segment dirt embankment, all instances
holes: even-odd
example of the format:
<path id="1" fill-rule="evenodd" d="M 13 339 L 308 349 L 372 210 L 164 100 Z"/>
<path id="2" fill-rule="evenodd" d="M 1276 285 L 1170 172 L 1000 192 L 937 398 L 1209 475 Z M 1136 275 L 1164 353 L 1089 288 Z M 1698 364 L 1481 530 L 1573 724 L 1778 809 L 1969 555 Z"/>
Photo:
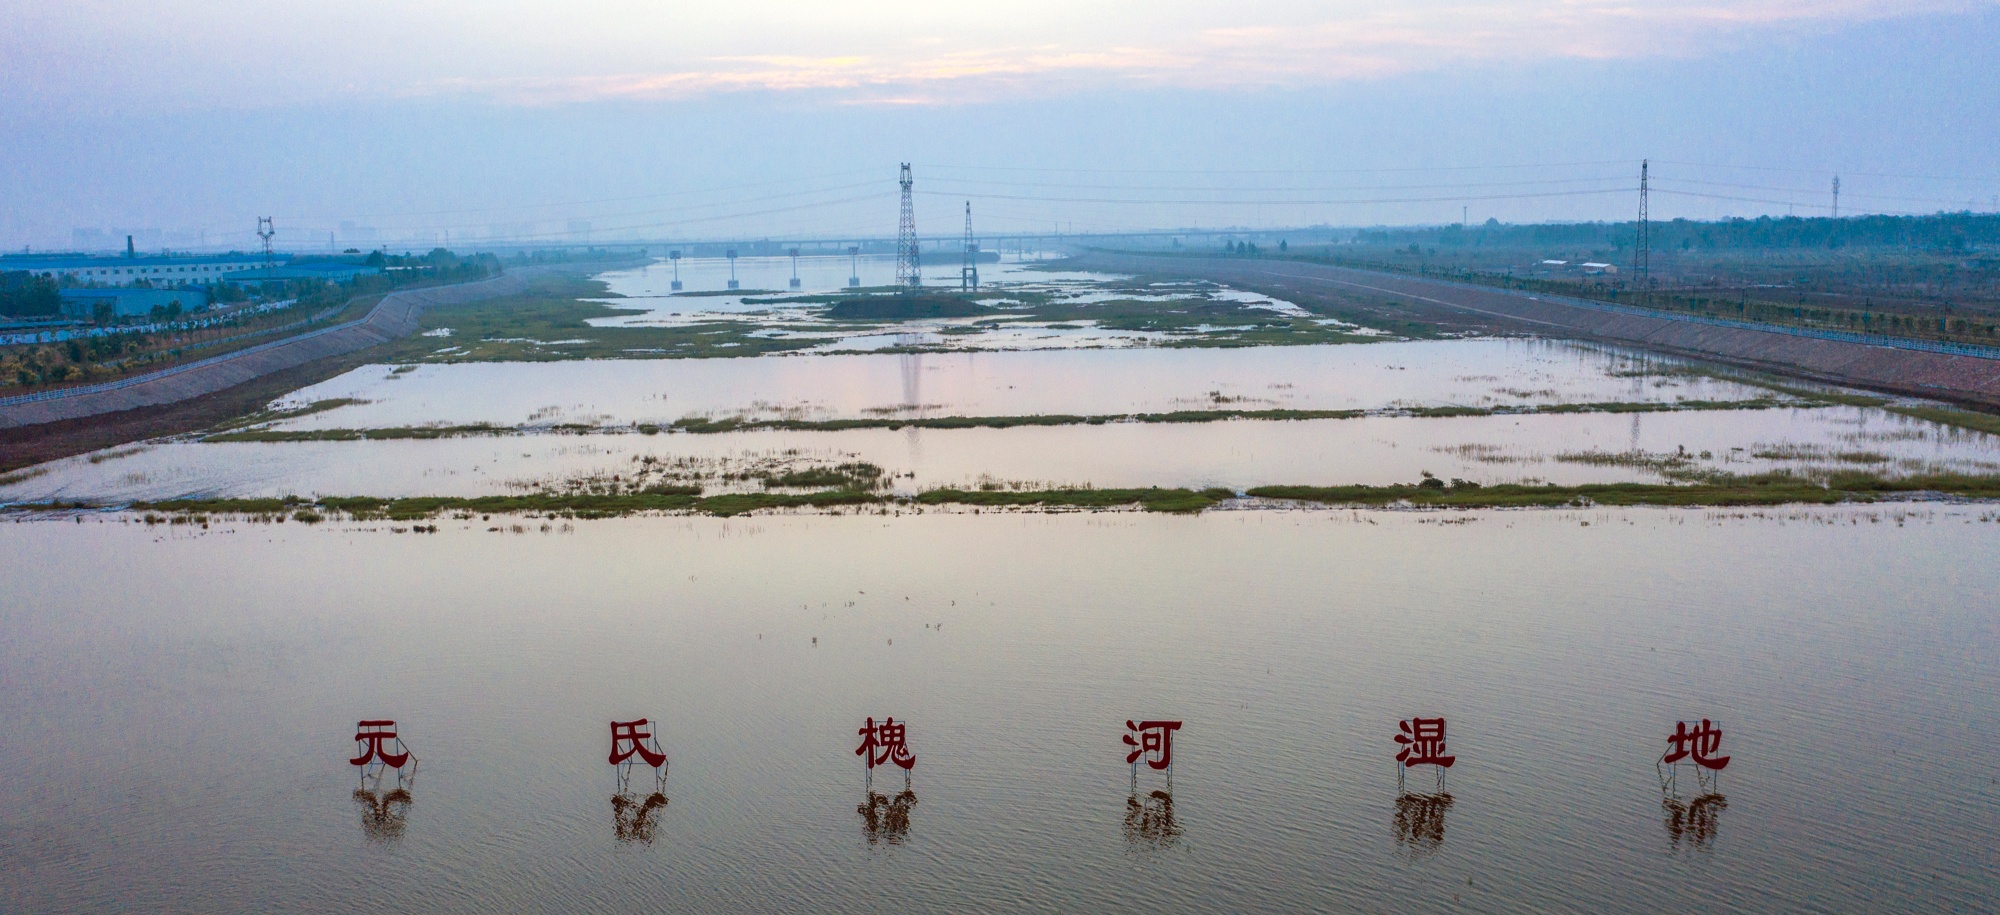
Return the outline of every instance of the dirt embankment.
<path id="1" fill-rule="evenodd" d="M 522 292 L 536 274 L 558 272 L 601 272 L 605 264 L 565 265 L 516 268 L 498 277 L 471 283 L 400 291 L 386 296 L 363 321 L 298 336 L 195 364 L 140 377 L 137 382 L 110 390 L 89 390 L 46 400 L 0 405 L 0 472 L 142 439 L 197 430 L 261 408 L 287 392 L 330 378 L 367 363 L 370 347 L 416 332 L 423 309 L 431 305 L 468 302 Z"/>
<path id="2" fill-rule="evenodd" d="M 1407 320 L 1419 318 L 1457 329 L 1523 332 L 1600 341 L 1733 364 L 1799 377 L 1960 403 L 1989 410 L 2000 410 L 2000 360 L 1902 349 L 1679 320 L 1608 312 L 1549 300 L 1530 293 L 1462 285 L 1417 277 L 1298 262 L 1089 253 L 1074 261 L 1079 268 L 1143 274 L 1198 277 L 1285 298 L 1306 306 L 1328 302 Z"/>

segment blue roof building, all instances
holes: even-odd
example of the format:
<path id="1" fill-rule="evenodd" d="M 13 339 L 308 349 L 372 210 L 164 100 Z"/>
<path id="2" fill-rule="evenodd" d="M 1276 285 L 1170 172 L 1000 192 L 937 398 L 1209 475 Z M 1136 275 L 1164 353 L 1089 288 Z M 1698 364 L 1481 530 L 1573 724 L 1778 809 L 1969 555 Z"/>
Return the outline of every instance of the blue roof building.
<path id="1" fill-rule="evenodd" d="M 173 289 L 121 288 L 68 288 L 60 290 L 63 314 L 76 319 L 91 319 L 98 305 L 108 303 L 118 318 L 151 316 L 155 307 L 165 308 L 178 304 L 182 314 L 205 310 L 210 302 L 207 292 L 197 286 Z"/>

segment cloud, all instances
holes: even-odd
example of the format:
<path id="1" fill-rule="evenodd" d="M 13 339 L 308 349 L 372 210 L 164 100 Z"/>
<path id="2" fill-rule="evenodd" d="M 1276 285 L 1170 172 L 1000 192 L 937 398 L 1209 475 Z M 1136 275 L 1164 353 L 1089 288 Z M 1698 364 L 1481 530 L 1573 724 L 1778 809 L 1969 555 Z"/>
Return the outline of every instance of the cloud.
<path id="1" fill-rule="evenodd" d="M 129 9 L 100 0 L 11 6 L 0 4 L 0 107 L 235 107 L 375 96 L 486 98 L 513 105 L 558 105 L 597 100 L 674 99 L 743 92 L 781 93 L 848 104 L 942 104 L 1128 87 L 1303 88 L 1489 63 L 1678 57 L 1883 19 L 1994 9 L 2000 0 L 1381 0 L 1099 0 L 1021 0 L 999 7 L 888 0 L 802 7 L 793 0 L 741 0 L 723 7 L 601 1 L 557 6 L 526 0 L 437 0 L 415 5 L 392 0 L 309 0 L 247 7 L 177 0 Z"/>
<path id="2" fill-rule="evenodd" d="M 423 80 L 403 88 L 410 95 L 473 94 L 530 106 L 614 99 L 672 99 L 739 91 L 813 93 L 856 104 L 936 104 L 1065 91 L 1078 86 L 1168 86 L 1210 88 L 1288 88 L 1385 77 L 1475 63 L 1631 59 L 1683 56 L 1770 38 L 1776 33 L 1995 6 L 1994 0 L 1725 0 L 1646 3 L 1617 0 L 1417 2 L 1385 8 L 1375 4 L 1308 15 L 1272 4 L 1252 5 L 1242 17 L 1266 21 L 1223 25 L 1183 20 L 1177 28 L 1145 28 L 1145 43 L 1097 44 L 1087 31 L 1060 43 L 979 45 L 977 38 L 926 35 L 897 47 L 872 47 L 865 53 L 713 56 L 658 70 L 591 75 L 523 75 L 481 78 L 448 77 Z"/>

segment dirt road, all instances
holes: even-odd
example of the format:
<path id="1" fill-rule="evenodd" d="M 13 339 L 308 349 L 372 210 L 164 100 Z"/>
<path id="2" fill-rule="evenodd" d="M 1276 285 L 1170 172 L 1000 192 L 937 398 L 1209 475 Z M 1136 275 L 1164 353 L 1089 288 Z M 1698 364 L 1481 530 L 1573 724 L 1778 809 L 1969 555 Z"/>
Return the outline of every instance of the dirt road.
<path id="1" fill-rule="evenodd" d="M 1073 261 L 1080 268 L 1124 273 L 1198 277 L 1310 305 L 1317 299 L 1336 300 L 1344 304 L 1397 302 L 1400 314 L 1449 324 L 1600 341 L 1728 363 L 1807 378 L 2000 410 L 2000 359 L 1833 339 L 1661 315 L 1634 314 L 1631 310 L 1529 293 L 1403 275 L 1299 262 L 1232 258 L 1156 257 L 1092 252 Z"/>

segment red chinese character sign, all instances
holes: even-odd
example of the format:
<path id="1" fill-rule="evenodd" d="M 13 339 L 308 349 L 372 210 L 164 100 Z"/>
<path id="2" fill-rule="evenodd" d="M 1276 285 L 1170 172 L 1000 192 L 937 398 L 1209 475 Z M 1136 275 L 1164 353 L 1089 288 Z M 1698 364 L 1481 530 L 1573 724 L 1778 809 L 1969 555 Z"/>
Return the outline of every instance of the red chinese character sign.
<path id="1" fill-rule="evenodd" d="M 385 769 L 396 769 L 400 780 L 405 775 L 404 768 L 409 767 L 409 775 L 414 776 L 417 760 L 400 738 L 394 719 L 359 720 L 354 738 L 357 744 L 356 756 L 348 761 L 358 767 L 363 779 L 378 778 Z"/>
<path id="2" fill-rule="evenodd" d="M 621 796 L 628 790 L 630 770 L 636 765 L 635 756 L 654 770 L 656 793 L 663 791 L 668 769 L 668 760 L 655 735 L 648 728 L 651 722 L 646 717 L 626 722 L 611 721 L 611 748 L 608 760 L 610 765 L 617 767 L 618 786 Z"/>
<path id="3" fill-rule="evenodd" d="M 400 738 L 395 721 L 386 719 L 359 720 L 355 731 L 356 755 L 347 761 L 358 768 L 360 783 L 352 796 L 362 809 L 362 823 L 365 835 L 375 841 L 391 841 L 400 837 L 404 829 L 406 813 L 413 801 L 412 792 L 418 760 Z M 382 775 L 389 769 L 396 770 L 395 787 L 380 794 Z"/>
<path id="4" fill-rule="evenodd" d="M 1714 839 L 1719 827 L 1719 814 L 1728 805 L 1719 790 L 1719 774 L 1730 762 L 1730 756 L 1721 755 L 1722 729 L 1709 718 L 1692 725 L 1686 721 L 1677 721 L 1674 733 L 1666 739 L 1668 747 L 1656 764 L 1660 776 L 1665 823 L 1672 847 L 1677 850 L 1685 845 L 1695 850 L 1705 850 Z M 1679 794 L 1678 775 L 1683 762 L 1694 770 L 1697 792 L 1690 800 L 1683 802 Z"/>
<path id="5" fill-rule="evenodd" d="M 1130 749 L 1124 760 L 1132 767 L 1133 792 L 1136 797 L 1138 770 L 1141 761 L 1154 770 L 1164 770 L 1167 774 L 1167 793 L 1172 793 L 1172 734 L 1183 726 L 1183 721 L 1154 720 L 1140 721 L 1127 720 L 1126 725 L 1127 731 L 1122 737 L 1122 743 Z"/>
<path id="6" fill-rule="evenodd" d="M 1413 717 L 1399 721 L 1399 728 L 1393 739 L 1401 748 L 1397 755 L 1399 792 L 1404 786 L 1404 776 L 1408 768 L 1419 765 L 1431 765 L 1436 767 L 1438 791 L 1441 795 L 1444 790 L 1444 772 L 1455 763 L 1456 757 L 1449 754 L 1446 745 L 1446 720 L 1442 717 L 1432 718 Z"/>
<path id="7" fill-rule="evenodd" d="M 1691 759 L 1697 766 L 1713 771 L 1718 771 L 1726 767 L 1730 760 L 1728 756 L 1717 756 L 1722 738 L 1721 728 L 1707 719 L 1703 719 L 1691 732 L 1686 721 L 1677 722 L 1675 733 L 1668 738 L 1669 748 L 1661 760 L 1662 764 L 1673 765 L 1684 759 Z"/>
<path id="8" fill-rule="evenodd" d="M 915 757 L 908 744 L 906 724 L 898 724 L 893 717 L 885 718 L 879 725 L 871 716 L 857 734 L 863 739 L 854 753 L 863 757 L 869 781 L 872 785 L 872 773 L 876 766 L 891 763 L 905 770 L 907 786 L 910 770 L 914 767 Z"/>

